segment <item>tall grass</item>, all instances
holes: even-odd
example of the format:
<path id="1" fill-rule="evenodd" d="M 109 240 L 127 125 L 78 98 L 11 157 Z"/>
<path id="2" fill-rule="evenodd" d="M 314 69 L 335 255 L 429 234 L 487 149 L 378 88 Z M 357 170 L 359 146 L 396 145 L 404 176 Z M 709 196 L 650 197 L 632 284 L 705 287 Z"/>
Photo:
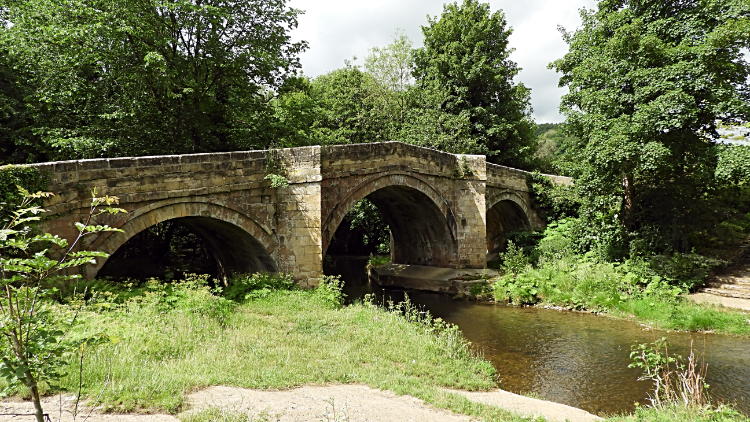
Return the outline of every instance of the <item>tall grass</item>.
<path id="1" fill-rule="evenodd" d="M 545 303 L 576 309 L 606 312 L 617 317 L 636 319 L 663 329 L 697 331 L 707 330 L 743 336 L 750 335 L 749 315 L 741 311 L 695 304 L 684 297 L 686 289 L 669 283 L 661 277 L 650 272 L 645 266 L 634 263 L 616 263 L 600 262 L 589 258 L 573 256 L 564 256 L 548 261 L 542 259 L 537 266 L 528 265 L 516 275 L 507 275 L 496 281 L 493 287 L 495 300 L 522 304 Z"/>
<path id="2" fill-rule="evenodd" d="M 82 385 L 83 396 L 97 397 L 108 378 L 110 383 L 100 398 L 105 408 L 120 411 L 151 410 L 175 413 L 181 409 L 186 393 L 212 384 L 262 389 L 285 389 L 308 384 L 361 383 L 399 393 L 407 393 L 429 400 L 446 401 L 439 387 L 484 391 L 496 387 L 494 367 L 472 352 L 458 330 L 440 321 L 427 318 L 410 306 L 403 305 L 385 309 L 366 303 L 343 307 L 335 292 L 341 285 L 333 279 L 324 284 L 328 287 L 315 290 L 268 290 L 240 304 L 219 296 L 201 281 L 191 280 L 181 284 L 164 285 L 153 282 L 142 289 L 140 295 L 121 295 L 114 289 L 88 300 L 88 306 L 80 314 L 76 335 L 104 332 L 120 341 L 96 349 L 85 358 Z M 60 386 L 65 391 L 78 391 L 78 360 L 73 359 Z M 58 305 L 58 312 L 70 312 L 71 305 Z"/>

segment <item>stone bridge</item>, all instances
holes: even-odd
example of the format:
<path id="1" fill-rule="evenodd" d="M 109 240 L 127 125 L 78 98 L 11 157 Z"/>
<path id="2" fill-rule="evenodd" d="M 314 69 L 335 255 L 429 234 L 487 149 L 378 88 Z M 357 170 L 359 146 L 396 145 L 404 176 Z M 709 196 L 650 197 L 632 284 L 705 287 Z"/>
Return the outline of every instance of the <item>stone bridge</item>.
<path id="1" fill-rule="evenodd" d="M 456 155 L 394 142 L 335 146 L 316 146 L 277 150 L 68 161 L 34 164 L 39 170 L 50 173 L 48 190 L 56 194 L 46 206 L 55 217 L 45 221 L 45 230 L 69 239 L 78 234 L 74 224 L 88 213 L 92 188 L 100 195 L 118 196 L 127 214 L 101 216 L 99 223 L 119 228 L 123 231 L 89 237 L 83 247 L 113 253 L 133 236 L 151 226 L 164 221 L 177 219 L 206 241 L 223 273 L 266 271 L 290 272 L 302 284 L 314 284 L 322 274 L 323 259 L 338 227 L 352 206 L 365 197 L 376 205 L 391 228 L 393 263 L 450 268 L 485 268 L 488 256 L 497 250 L 504 231 L 540 227 L 543 223 L 531 206 L 524 171 L 487 163 L 484 155 Z M 272 173 L 283 175 L 290 183 L 285 187 L 273 188 L 265 176 Z M 100 260 L 96 266 L 86 267 L 84 276 L 93 278 L 106 261 Z M 551 176 L 556 183 L 571 183 L 567 178 Z"/>

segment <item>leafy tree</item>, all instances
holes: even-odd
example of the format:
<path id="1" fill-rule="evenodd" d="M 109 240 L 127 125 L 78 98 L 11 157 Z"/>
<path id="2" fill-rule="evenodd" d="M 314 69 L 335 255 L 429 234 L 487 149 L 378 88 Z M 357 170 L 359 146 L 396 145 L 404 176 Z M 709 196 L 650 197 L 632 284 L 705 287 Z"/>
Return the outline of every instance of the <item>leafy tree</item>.
<path id="1" fill-rule="evenodd" d="M 471 111 L 464 110 L 456 114 L 448 112 L 443 106 L 446 102 L 451 101 L 451 95 L 445 88 L 433 83 L 429 84 L 424 83 L 409 89 L 406 93 L 406 109 L 403 120 L 395 139 L 402 142 L 456 154 L 484 154 L 488 152 L 481 140 L 474 136 L 472 130 Z"/>
<path id="2" fill-rule="evenodd" d="M 394 128 L 400 126 L 404 119 L 408 106 L 406 93 L 413 85 L 412 69 L 413 57 L 412 41 L 406 36 L 403 30 L 398 30 L 392 43 L 383 48 L 377 47 L 372 48 L 369 55 L 365 59 L 364 69 L 378 82 L 375 86 L 376 92 L 375 99 L 386 112 L 391 123 Z"/>
<path id="3" fill-rule="evenodd" d="M 272 136 L 272 140 L 267 144 L 282 148 L 316 145 L 321 143 L 320 135 L 317 130 L 321 116 L 321 110 L 313 91 L 313 84 L 309 78 L 302 76 L 286 79 L 285 84 L 280 87 L 276 97 L 270 103 L 271 116 L 263 120 L 271 127 L 261 131 Z"/>
<path id="4" fill-rule="evenodd" d="M 12 163 L 21 163 L 43 161 L 45 154 L 34 147 L 38 144 L 38 138 L 33 132 L 33 107 L 26 101 L 31 91 L 30 87 L 26 82 L 26 78 L 14 70 L 15 63 L 0 46 L 0 165 Z M 6 29 L 0 22 L 0 34 Z"/>
<path id="5" fill-rule="evenodd" d="M 388 114 L 378 103 L 376 98 L 377 82 L 372 75 L 362 71 L 359 67 L 348 63 L 346 67 L 315 78 L 312 82 L 313 96 L 317 103 L 317 121 L 314 125 L 318 128 L 320 144 L 339 144 L 380 142 L 390 140 L 389 135 L 390 122 Z"/>
<path id="6" fill-rule="evenodd" d="M 750 4 L 743 0 L 699 0 L 681 1 L 645 0 L 601 0 L 596 10 L 581 10 L 583 25 L 574 32 L 562 32 L 571 51 L 549 66 L 561 73 L 560 85 L 570 87 L 563 99 L 560 110 L 567 116 L 567 127 L 575 141 L 570 143 L 572 161 L 579 163 L 577 184 L 588 197 L 588 215 L 618 220 L 624 234 L 650 238 L 652 249 L 689 250 L 688 236 L 704 218 L 707 202 L 703 200 L 712 192 L 716 162 L 712 141 L 718 138 L 717 122 L 744 122 L 750 117 L 750 67 L 741 50 L 750 46 Z"/>
<path id="7" fill-rule="evenodd" d="M 419 87 L 430 90 L 441 89 L 446 95 L 439 108 L 455 116 L 469 119 L 471 136 L 477 139 L 476 143 L 492 162 L 520 167 L 525 165 L 534 152 L 533 122 L 530 116 L 530 91 L 522 84 L 514 85 L 513 80 L 520 70 L 509 57 L 512 50 L 508 48 L 508 39 L 512 32 L 502 12 L 491 13 L 489 5 L 475 0 L 466 0 L 461 4 L 445 4 L 441 18 L 428 18 L 430 24 L 422 29 L 424 36 L 424 48 L 414 51 L 414 74 Z"/>
<path id="8" fill-rule="evenodd" d="M 85 221 L 76 223 L 80 233 L 71 245 L 63 238 L 46 233 L 37 235 L 31 232 L 30 224 L 41 219 L 39 215 L 46 211 L 32 203 L 51 194 L 42 192 L 30 193 L 19 186 L 23 199 L 9 220 L 0 229 L 0 285 L 3 291 L 0 301 L 0 373 L 11 388 L 21 383 L 29 389 L 35 409 L 35 415 L 38 422 L 45 422 L 38 385 L 40 381 L 54 382 L 62 376 L 61 369 L 67 363 L 63 358 L 64 354 L 73 350 L 107 341 L 107 337 L 101 336 L 73 340 L 67 337 L 68 333 L 60 328 L 70 328 L 71 321 L 64 322 L 42 302 L 48 283 L 54 279 L 69 280 L 77 277 L 57 274 L 63 271 L 95 262 L 96 258 L 108 256 L 102 252 L 79 250 L 81 239 L 86 236 L 107 231 L 120 231 L 107 226 L 93 225 L 92 220 L 96 215 L 104 213 L 116 214 L 125 211 L 111 206 L 119 200 L 115 197 L 97 198 L 94 193 L 89 215 Z M 48 257 L 48 245 L 54 245 L 64 252 L 58 261 Z"/>
<path id="9" fill-rule="evenodd" d="M 255 117 L 267 110 L 266 87 L 278 87 L 299 65 L 297 55 L 307 47 L 305 42 L 292 43 L 288 32 L 297 25 L 298 10 L 286 8 L 284 0 L 203 0 L 156 0 L 113 2 L 101 0 L 73 0 L 67 3 L 51 0 L 3 1 L 3 20 L 12 23 L 3 30 L 0 45 L 17 64 L 21 72 L 31 76 L 32 98 L 39 103 L 34 131 L 42 134 L 41 151 L 50 146 L 62 157 L 83 157 L 200 152 L 259 147 L 261 120 Z"/>

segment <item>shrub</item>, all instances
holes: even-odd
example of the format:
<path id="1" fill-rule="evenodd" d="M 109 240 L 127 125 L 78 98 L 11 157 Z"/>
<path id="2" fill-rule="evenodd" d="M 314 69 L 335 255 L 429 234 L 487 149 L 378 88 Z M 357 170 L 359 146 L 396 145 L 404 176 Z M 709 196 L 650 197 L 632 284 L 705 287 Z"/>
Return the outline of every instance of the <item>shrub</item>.
<path id="1" fill-rule="evenodd" d="M 339 308 L 344 305 L 344 300 L 346 296 L 342 291 L 344 284 L 344 282 L 339 274 L 335 276 L 323 276 L 318 286 L 315 290 L 315 295 L 327 304 L 330 308 Z"/>
<path id="2" fill-rule="evenodd" d="M 292 280 L 292 274 L 262 272 L 251 274 L 242 274 L 231 277 L 226 288 L 223 289 L 224 296 L 228 299 L 240 303 L 250 300 L 266 297 L 275 291 L 282 290 L 294 290 L 299 286 Z"/>
<path id="3" fill-rule="evenodd" d="M 578 219 L 567 218 L 549 224 L 543 233 L 543 236 L 539 243 L 538 248 L 540 258 L 548 261 L 565 258 L 573 255 L 579 251 L 576 245 Z"/>
<path id="4" fill-rule="evenodd" d="M 516 246 L 514 242 L 509 241 L 506 251 L 500 254 L 500 258 L 502 262 L 502 269 L 508 274 L 516 275 L 524 269 L 529 264 L 529 260 L 524 253 L 522 249 Z"/>
<path id="5" fill-rule="evenodd" d="M 538 296 L 539 291 L 535 279 L 524 274 L 519 274 L 516 278 L 508 275 L 504 276 L 497 280 L 493 287 L 493 294 L 496 300 L 504 302 L 510 302 L 518 304 L 532 304 L 538 301 Z"/>
<path id="6" fill-rule="evenodd" d="M 728 264 L 727 262 L 717 259 L 711 258 L 696 254 L 682 254 L 676 253 L 672 255 L 657 255 L 651 258 L 650 263 L 650 267 L 656 275 L 663 277 L 670 285 L 680 287 L 688 291 L 699 285 L 703 284 L 710 269 Z"/>

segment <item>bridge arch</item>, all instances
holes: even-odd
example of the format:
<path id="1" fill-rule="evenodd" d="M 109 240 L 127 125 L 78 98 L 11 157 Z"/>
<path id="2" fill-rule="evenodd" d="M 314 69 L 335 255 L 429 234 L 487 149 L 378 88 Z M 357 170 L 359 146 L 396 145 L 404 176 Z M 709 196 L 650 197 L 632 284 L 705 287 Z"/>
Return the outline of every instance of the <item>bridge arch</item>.
<path id="1" fill-rule="evenodd" d="M 108 253 L 110 257 L 132 237 L 149 227 L 162 222 L 177 219 L 205 241 L 216 261 L 222 276 L 239 273 L 277 270 L 274 258 L 277 254 L 277 245 L 275 239 L 259 224 L 252 219 L 233 209 L 224 206 L 206 202 L 174 202 L 164 201 L 146 206 L 130 214 L 128 219 L 120 228 L 123 232 L 111 232 L 97 238 L 91 246 L 92 249 Z M 95 266 L 86 267 L 86 278 L 93 278 L 106 263 L 107 259 L 100 259 Z"/>
<path id="2" fill-rule="evenodd" d="M 507 240 L 506 233 L 514 231 L 530 230 L 532 227 L 531 209 L 525 198 L 516 192 L 512 191 L 503 191 L 487 199 L 486 229 L 487 249 L 488 260 L 494 259 L 498 253 L 505 249 Z"/>
<path id="3" fill-rule="evenodd" d="M 414 265 L 439 266 L 455 266 L 458 246 L 456 233 L 457 229 L 455 217 L 447 200 L 427 182 L 413 175 L 401 172 L 374 176 L 363 181 L 348 191 L 336 205 L 323 224 L 323 254 L 325 254 L 336 231 L 348 212 L 361 200 L 367 198 L 376 206 L 391 229 L 391 257 L 393 262 Z"/>

